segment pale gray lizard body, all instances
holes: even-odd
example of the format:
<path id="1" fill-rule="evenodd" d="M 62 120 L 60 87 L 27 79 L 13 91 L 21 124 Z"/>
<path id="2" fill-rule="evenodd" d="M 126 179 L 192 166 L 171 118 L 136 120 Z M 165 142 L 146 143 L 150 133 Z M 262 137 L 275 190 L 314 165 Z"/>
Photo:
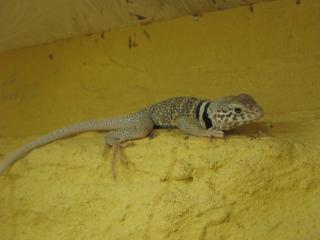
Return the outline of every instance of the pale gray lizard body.
<path id="1" fill-rule="evenodd" d="M 89 131 L 109 131 L 106 135 L 105 140 L 106 144 L 112 146 L 114 151 L 114 156 L 111 163 L 112 174 L 115 178 L 115 170 L 114 166 L 116 155 L 119 151 L 120 147 L 126 146 L 126 142 L 132 140 L 146 137 L 155 128 L 178 128 L 184 132 L 191 135 L 207 137 L 224 137 L 224 131 L 235 128 L 241 125 L 250 123 L 255 121 L 263 116 L 263 111 L 249 95 L 245 94 L 240 94 L 242 95 L 225 97 L 217 100 L 204 100 L 193 97 L 179 97 L 165 100 L 147 107 L 135 113 L 130 114 L 126 116 L 107 119 L 95 120 L 86 121 L 59 129 L 44 136 L 20 148 L 0 164 L 0 174 L 4 172 L 9 166 L 32 150 L 56 140 L 84 132 Z"/>

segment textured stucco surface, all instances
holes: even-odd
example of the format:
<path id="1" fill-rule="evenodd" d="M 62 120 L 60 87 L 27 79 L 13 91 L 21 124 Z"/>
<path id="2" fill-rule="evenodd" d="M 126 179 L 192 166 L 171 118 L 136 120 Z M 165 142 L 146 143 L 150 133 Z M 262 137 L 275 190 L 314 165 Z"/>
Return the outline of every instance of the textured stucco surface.
<path id="1" fill-rule="evenodd" d="M 15 165 L 7 176 L 0 181 L 1 222 L 0 229 L 3 239 L 175 239 L 319 239 L 320 233 L 319 205 L 320 197 L 320 112 L 315 113 L 301 112 L 273 117 L 272 129 L 268 123 L 262 123 L 236 131 L 226 140 L 210 140 L 193 137 L 186 138 L 176 131 L 167 132 L 158 130 L 156 138 L 137 141 L 135 146 L 125 149 L 124 153 L 130 162 L 128 167 L 118 163 L 119 178 L 114 182 L 110 175 L 107 161 L 111 156 L 110 151 L 104 158 L 100 134 L 90 133 L 54 143 L 33 152 Z M 15 143 L 14 139 L 2 139 L 0 143 L 10 142 Z M 260 129 L 263 133 L 257 134 Z"/>
<path id="2" fill-rule="evenodd" d="M 320 38 L 319 23 L 320 1 L 276 1 L 249 8 L 242 8 L 206 14 L 198 20 L 187 18 L 114 31 L 0 54 L 0 159 L 19 146 L 52 129 L 84 119 L 112 116 L 132 111 L 146 104 L 168 97 L 180 95 L 192 95 L 211 98 L 243 92 L 251 93 L 265 109 L 266 115 L 262 122 L 231 132 L 226 141 L 188 137 L 177 131 L 156 130 L 156 138 L 139 140 L 123 151 L 129 162 L 128 166 L 118 163 L 119 178 L 114 182 L 109 173 L 110 150 L 104 155 L 103 133 L 88 133 L 56 142 L 34 151 L 14 165 L 6 175 L 0 177 L 0 239 L 207 239 L 320 239 L 320 160 L 320 100 L 318 96 L 320 85 Z"/>

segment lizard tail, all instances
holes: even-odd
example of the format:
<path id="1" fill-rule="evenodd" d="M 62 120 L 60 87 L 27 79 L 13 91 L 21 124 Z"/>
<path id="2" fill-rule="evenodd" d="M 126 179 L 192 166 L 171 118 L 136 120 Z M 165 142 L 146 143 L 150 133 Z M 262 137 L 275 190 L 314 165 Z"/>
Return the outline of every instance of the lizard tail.
<path id="1" fill-rule="evenodd" d="M 0 165 L 0 175 L 10 166 L 16 161 L 24 156 L 29 152 L 36 148 L 40 147 L 56 140 L 72 136 L 83 132 L 92 131 L 104 131 L 121 128 L 123 124 L 123 121 L 126 121 L 126 118 L 115 118 L 113 119 L 91 120 L 82 122 L 62 128 L 58 129 L 39 138 L 28 144 L 23 146 L 15 151 L 13 154 L 8 156 Z"/>

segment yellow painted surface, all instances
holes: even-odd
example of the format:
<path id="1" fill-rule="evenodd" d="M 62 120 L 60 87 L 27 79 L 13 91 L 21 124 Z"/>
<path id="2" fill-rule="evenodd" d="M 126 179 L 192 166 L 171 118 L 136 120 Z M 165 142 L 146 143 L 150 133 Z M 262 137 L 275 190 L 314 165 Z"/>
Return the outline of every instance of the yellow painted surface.
<path id="1" fill-rule="evenodd" d="M 0 178 L 0 239 L 221 239 L 320 239 L 320 233 L 320 144 L 320 56 L 320 2 L 316 0 L 302 1 L 298 4 L 293 1 L 285 0 L 255 5 L 253 9 L 242 8 L 206 14 L 198 20 L 187 18 L 114 31 L 0 54 L 0 154 L 5 155 L 20 145 L 48 131 L 83 119 L 107 117 L 129 112 L 154 101 L 177 95 L 193 95 L 206 98 L 212 98 L 244 92 L 251 93 L 265 109 L 266 116 L 261 123 L 235 131 L 227 140 L 210 140 L 193 137 L 186 138 L 177 131 L 158 130 L 156 139 L 135 141 L 136 145 L 124 150 L 130 166 L 118 163 L 119 178 L 114 182 L 109 173 L 110 152 L 103 157 L 103 133 L 89 133 L 56 142 L 34 151 L 14 165 L 8 173 Z"/>
<path id="2" fill-rule="evenodd" d="M 171 19 L 183 16 L 247 5 L 251 5 L 258 2 L 273 1 L 271 0 L 216 0 L 212 1 L 204 0 L 184 0 L 174 1 L 152 0 L 137 0 L 129 1 L 109 0 L 105 1 L 89 0 L 58 0 L 50 1 L 28 0 L 4 0 L 1 5 L 0 14 L 0 52 L 54 41 L 58 39 L 65 39 L 99 32 L 103 30 L 108 30 L 165 20 Z"/>

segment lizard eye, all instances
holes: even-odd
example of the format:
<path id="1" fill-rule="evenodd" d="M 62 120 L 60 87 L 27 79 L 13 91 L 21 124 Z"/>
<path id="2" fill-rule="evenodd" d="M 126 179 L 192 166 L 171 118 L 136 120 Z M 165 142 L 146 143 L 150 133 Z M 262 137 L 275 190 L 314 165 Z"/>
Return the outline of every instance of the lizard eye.
<path id="1" fill-rule="evenodd" d="M 234 109 L 235 113 L 239 114 L 240 112 L 241 114 L 241 109 L 240 108 L 236 108 Z"/>

